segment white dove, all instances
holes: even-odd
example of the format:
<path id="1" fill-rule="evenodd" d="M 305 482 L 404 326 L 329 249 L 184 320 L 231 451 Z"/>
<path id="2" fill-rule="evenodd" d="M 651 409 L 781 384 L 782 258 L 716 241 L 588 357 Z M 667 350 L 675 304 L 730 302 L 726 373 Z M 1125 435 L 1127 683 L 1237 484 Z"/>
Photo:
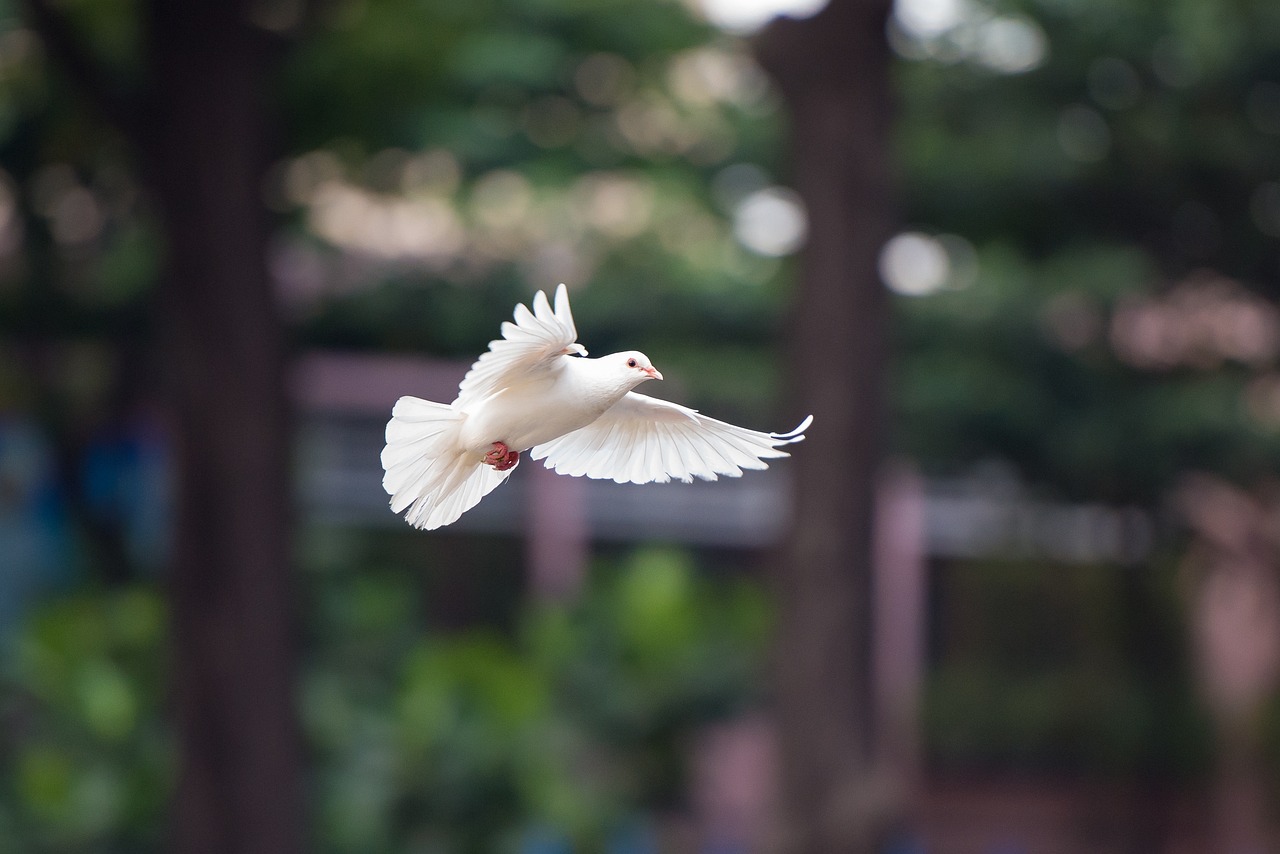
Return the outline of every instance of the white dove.
<path id="1" fill-rule="evenodd" d="M 415 527 L 431 530 L 451 524 L 507 478 L 525 450 L 561 474 L 636 483 L 718 479 L 717 475 L 739 477 L 744 469 L 766 469 L 764 460 L 790 456 L 778 447 L 803 440 L 812 415 L 786 434 L 756 432 L 706 417 L 692 409 L 631 391 L 640 383 L 663 376 L 643 353 L 627 350 L 591 360 L 577 340 L 565 284 L 556 290 L 554 313 L 543 291 L 536 292 L 532 312 L 522 304 L 515 306 L 514 321 L 501 324 L 502 338 L 493 341 L 466 374 L 451 405 L 405 396 L 396 401 L 387 427 L 381 461 L 391 509 Z"/>

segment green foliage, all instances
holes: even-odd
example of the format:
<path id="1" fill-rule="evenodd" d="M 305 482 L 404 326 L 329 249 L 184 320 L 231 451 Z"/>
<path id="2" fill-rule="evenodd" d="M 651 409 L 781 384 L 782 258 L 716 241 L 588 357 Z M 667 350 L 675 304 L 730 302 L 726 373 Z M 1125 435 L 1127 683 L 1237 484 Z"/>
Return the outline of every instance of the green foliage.
<path id="1" fill-rule="evenodd" d="M 312 758 L 313 832 L 319 852 L 510 851 L 526 835 L 548 827 L 591 851 L 640 811 L 679 801 L 684 790 L 685 749 L 700 727 L 744 711 L 755 705 L 768 614 L 762 595 L 752 584 L 707 581 L 681 552 L 653 550 L 599 566 L 581 599 L 565 604 L 525 602 L 509 631 L 480 624 L 456 632 L 422 631 L 423 590 L 407 571 L 328 569 L 308 575 L 313 603 L 299 705 Z M 158 590 L 141 586 L 56 601 L 33 614 L 2 677 L 6 729 L 0 744 L 0 851 L 49 852 L 158 849 L 174 764 L 165 711 L 165 616 Z"/>
<path id="2" fill-rule="evenodd" d="M 641 551 L 577 607 L 542 609 L 524 626 L 533 654 L 554 677 L 572 720 L 586 732 L 597 733 L 616 756 L 618 768 L 632 769 L 634 779 L 619 782 L 630 795 L 651 806 L 679 795 L 680 739 L 700 722 L 732 716 L 756 699 L 758 670 L 767 628 L 767 610 L 758 590 L 751 586 L 715 584 L 697 578 L 689 558 L 679 551 Z"/>
<path id="3" fill-rule="evenodd" d="M 290 221 L 280 240 L 322 267 L 337 269 L 341 257 L 363 259 L 356 282 L 328 275 L 306 302 L 298 335 L 308 346 L 409 350 L 470 357 L 483 348 L 513 303 L 562 280 L 591 292 L 575 306 L 588 350 L 605 352 L 622 342 L 643 347 L 662 365 L 674 357 L 721 366 L 721 376 L 704 381 L 691 371 L 689 398 L 703 405 L 730 403 L 759 417 L 773 388 L 758 381 L 749 387 L 724 353 L 734 347 L 751 349 L 753 365 L 770 360 L 780 315 L 779 262 L 747 251 L 731 234 L 732 199 L 712 193 L 713 180 L 729 165 L 747 163 L 770 168 L 777 159 L 778 117 L 769 91 L 741 45 L 716 34 L 675 1 L 632 4 L 554 0 L 434 4 L 386 0 L 318 19 L 286 63 L 281 86 L 291 132 L 280 175 L 302 174 L 318 153 L 326 164 L 325 177 L 285 186 L 278 206 Z M 441 249 L 429 228 L 415 242 L 393 252 L 372 245 L 385 232 L 338 234 L 317 221 L 327 216 L 316 186 L 344 187 L 373 208 L 429 203 L 435 218 L 462 228 L 460 242 L 447 230 Z"/>
<path id="4" fill-rule="evenodd" d="M 1048 49 L 1043 65 L 1021 74 L 997 74 L 977 63 L 924 60 L 899 65 L 903 110 L 898 135 L 911 226 L 930 233 L 959 234 L 977 249 L 966 276 L 952 289 L 898 303 L 897 444 L 932 469 L 953 470 L 989 456 L 1012 460 L 1028 479 L 1080 498 L 1156 504 L 1181 471 L 1199 467 L 1249 481 L 1280 460 L 1275 426 L 1249 408 L 1250 383 L 1274 370 L 1274 357 L 1141 364 L 1126 356 L 1118 319 L 1127 306 L 1158 299 L 1210 270 L 1273 302 L 1280 246 L 1256 195 L 1280 170 L 1269 98 L 1280 74 L 1274 3 L 1030 2 L 988 4 L 995 13 L 1025 15 L 1043 29 Z"/>
<path id="5" fill-rule="evenodd" d="M 397 851 L 409 844 L 438 845 L 452 851 L 505 849 L 534 827 L 549 827 L 592 849 L 636 811 L 681 797 L 685 745 L 699 726 L 745 709 L 752 703 L 767 620 L 761 594 L 751 586 L 704 582 L 679 552 L 642 552 L 618 566 L 600 566 L 580 601 L 564 605 L 530 602 L 519 608 L 511 634 L 477 626 L 452 635 L 414 631 L 415 596 L 406 577 L 389 571 L 342 572 L 317 579 L 321 619 L 304 681 L 302 708 L 317 759 L 318 835 L 326 851 Z"/>
<path id="6" fill-rule="evenodd" d="M 492 850 L 536 826 L 552 827 L 587 845 L 596 845 L 634 811 L 678 797 L 682 789 L 682 749 L 698 726 L 743 709 L 752 699 L 765 626 L 763 601 L 753 588 L 701 582 L 679 552 L 642 552 L 622 566 L 600 569 L 582 599 L 572 604 L 528 603 L 521 609 L 513 637 L 480 627 L 449 636 L 411 637 L 400 622 L 384 621 L 380 641 L 354 625 L 323 626 L 322 635 L 340 640 L 323 645 L 306 680 L 304 710 L 318 755 L 323 840 L 336 851 L 394 850 L 406 840 L 429 839 L 452 850 Z M 358 672 L 341 667 L 351 637 L 363 637 L 377 651 Z M 387 603 L 406 601 L 386 580 L 367 580 L 359 584 L 383 588 Z"/>
<path id="7" fill-rule="evenodd" d="M 0 825 L 4 830 L 0 851 L 108 850 L 112 846 L 149 849 L 157 844 L 171 773 L 171 746 L 161 717 L 165 682 L 165 608 L 154 590 L 138 588 L 78 595 L 35 612 L 0 676 L 5 732 L 0 741 L 0 765 L 8 769 L 0 781 Z"/>

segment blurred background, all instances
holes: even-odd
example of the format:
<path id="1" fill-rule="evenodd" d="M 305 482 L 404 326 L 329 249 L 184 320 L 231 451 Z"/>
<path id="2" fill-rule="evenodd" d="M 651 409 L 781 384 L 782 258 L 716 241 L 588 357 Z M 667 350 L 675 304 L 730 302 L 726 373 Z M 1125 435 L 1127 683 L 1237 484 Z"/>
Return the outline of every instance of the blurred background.
<path id="1" fill-rule="evenodd" d="M 700 852 L 975 852 L 1262 852 L 1276 850 L 1280 779 L 1280 7 L 1269 0 L 612 0 L 0 0 L 0 852 Z M 594 354 L 639 347 L 668 377 L 654 393 L 753 428 L 784 431 L 812 411 L 817 421 L 791 459 L 736 481 L 637 487 L 556 477 L 531 463 L 455 525 L 428 535 L 388 511 L 377 457 L 392 402 L 404 393 L 446 401 L 514 304 L 566 281 L 583 343 Z"/>

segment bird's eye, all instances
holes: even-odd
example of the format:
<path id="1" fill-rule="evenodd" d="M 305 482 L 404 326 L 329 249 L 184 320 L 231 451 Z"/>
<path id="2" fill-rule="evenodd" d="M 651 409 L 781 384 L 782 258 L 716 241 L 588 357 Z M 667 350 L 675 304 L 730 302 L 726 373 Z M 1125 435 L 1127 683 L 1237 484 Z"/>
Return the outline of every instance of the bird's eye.
<path id="1" fill-rule="evenodd" d="M 629 358 L 627 361 L 627 366 L 633 368 L 637 366 L 637 362 L 635 358 Z"/>

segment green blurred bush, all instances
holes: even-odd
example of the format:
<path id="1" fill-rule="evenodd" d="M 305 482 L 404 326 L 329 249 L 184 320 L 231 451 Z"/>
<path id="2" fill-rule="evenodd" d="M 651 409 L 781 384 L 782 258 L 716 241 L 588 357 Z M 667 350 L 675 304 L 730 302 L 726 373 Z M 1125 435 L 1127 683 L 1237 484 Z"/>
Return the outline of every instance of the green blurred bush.
<path id="1" fill-rule="evenodd" d="M 763 596 L 752 584 L 700 578 L 685 553 L 657 548 L 600 563 L 578 601 L 566 604 L 527 600 L 509 626 L 478 625 L 453 631 L 424 630 L 423 579 L 403 569 L 350 568 L 309 572 L 307 640 L 298 699 L 311 758 L 313 836 L 317 852 L 514 851 L 529 834 L 552 832 L 584 850 L 597 850 L 640 812 L 677 804 L 683 795 L 686 748 L 700 726 L 754 705 L 769 621 Z M 158 850 L 174 762 L 165 715 L 165 615 L 159 592 L 149 585 L 52 602 L 33 615 L 4 671 L 4 769 L 0 792 L 0 852 Z"/>
<path id="2" fill-rule="evenodd" d="M 87 591 L 36 610 L 20 636 L 10 641 L 0 678 L 0 766 L 6 770 L 0 781 L 0 852 L 147 850 L 157 847 L 172 764 L 172 743 L 162 718 L 166 673 L 165 609 L 155 589 L 140 587 L 119 590 Z"/>

